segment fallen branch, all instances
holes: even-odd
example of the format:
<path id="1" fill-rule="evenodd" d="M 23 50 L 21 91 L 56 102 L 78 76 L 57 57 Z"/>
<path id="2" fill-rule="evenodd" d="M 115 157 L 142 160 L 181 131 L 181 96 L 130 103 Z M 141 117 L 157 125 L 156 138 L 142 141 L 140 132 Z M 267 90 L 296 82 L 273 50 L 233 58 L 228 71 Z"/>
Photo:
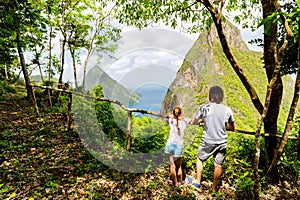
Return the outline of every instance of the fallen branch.
<path id="1" fill-rule="evenodd" d="M 107 98 L 101 97 L 101 98 L 88 95 L 78 92 L 68 90 L 60 89 L 54 87 L 46 86 L 35 85 L 31 85 L 32 87 L 36 87 L 44 89 L 48 89 L 65 93 L 72 94 L 84 97 L 90 99 L 102 101 L 106 101 L 107 102 L 113 103 L 119 106 L 124 110 L 128 112 L 139 112 L 143 114 L 148 114 L 156 116 L 163 118 L 168 118 L 167 116 L 163 116 L 162 114 L 146 110 L 139 109 L 133 108 L 129 108 L 127 107 L 123 104 L 120 101 Z"/>

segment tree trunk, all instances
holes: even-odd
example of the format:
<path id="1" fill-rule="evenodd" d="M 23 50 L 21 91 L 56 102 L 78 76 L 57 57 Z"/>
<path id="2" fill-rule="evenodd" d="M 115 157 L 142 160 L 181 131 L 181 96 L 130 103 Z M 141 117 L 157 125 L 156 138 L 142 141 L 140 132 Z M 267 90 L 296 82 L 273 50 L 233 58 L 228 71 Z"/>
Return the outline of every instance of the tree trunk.
<path id="1" fill-rule="evenodd" d="M 132 137 L 131 137 L 132 121 L 132 112 L 128 111 L 128 117 L 127 132 L 126 138 L 127 142 L 127 145 L 126 150 L 129 151 L 130 151 L 131 147 L 131 143 Z"/>
<path id="2" fill-rule="evenodd" d="M 291 130 L 293 120 L 294 116 L 297 106 L 299 98 L 300 90 L 300 63 L 298 62 L 298 70 L 295 83 L 294 90 L 294 94 L 293 99 L 291 104 L 289 113 L 285 128 L 283 137 L 278 148 L 276 153 L 268 170 L 267 173 L 270 171 L 271 172 L 274 167 L 277 166 L 279 160 L 283 152 L 285 146 L 287 142 L 288 136 Z M 300 44 L 300 38 L 299 33 L 300 35 L 300 31 L 299 26 L 300 28 L 300 22 L 298 22 L 298 60 L 300 59 L 300 48 L 299 50 Z"/>
<path id="3" fill-rule="evenodd" d="M 300 140 L 298 140 L 297 149 L 297 159 L 300 160 Z M 298 134 L 299 139 L 300 137 L 300 123 L 298 126 L 299 127 Z M 298 71 L 298 73 L 299 73 L 299 72 Z"/>
<path id="4" fill-rule="evenodd" d="M 71 111 L 72 107 L 72 93 L 69 93 L 68 102 L 68 106 L 67 121 L 67 131 L 70 131 L 71 130 L 72 120 L 72 109 Z"/>
<path id="5" fill-rule="evenodd" d="M 38 60 L 38 66 L 40 74 L 41 79 L 43 83 L 45 82 L 42 70 L 41 65 Z"/>
<path id="6" fill-rule="evenodd" d="M 64 1 L 62 1 L 62 6 L 61 4 L 62 10 L 62 18 L 61 16 L 62 24 L 62 31 L 63 38 L 61 46 L 60 64 L 60 74 L 58 83 L 58 87 L 60 90 L 63 86 L 63 75 L 64 71 L 65 57 L 65 48 L 67 40 L 66 30 L 65 15 L 65 8 Z"/>
<path id="7" fill-rule="evenodd" d="M 78 89 L 77 74 L 76 63 L 75 54 L 75 50 L 71 50 L 71 46 L 70 48 L 70 52 L 71 54 L 73 67 L 74 79 L 75 88 Z"/>
<path id="8" fill-rule="evenodd" d="M 60 73 L 58 85 L 58 88 L 61 89 L 63 84 L 63 79 L 64 67 L 65 61 L 64 63 L 65 57 L 65 52 L 66 40 L 67 40 L 65 36 L 64 36 L 61 47 L 60 66 Z"/>
<path id="9" fill-rule="evenodd" d="M 16 39 L 17 43 L 17 47 L 20 60 L 21 65 L 24 78 L 27 92 L 27 98 L 32 100 L 33 104 L 37 117 L 39 116 L 39 112 L 37 104 L 35 97 L 35 95 L 32 87 L 30 84 L 30 80 L 26 66 L 25 60 L 22 48 L 21 39 L 21 34 L 18 30 Z"/>
<path id="10" fill-rule="evenodd" d="M 277 146 L 277 138 L 274 136 L 277 132 L 277 123 L 281 101 L 282 101 L 282 95 L 283 89 L 282 80 L 280 74 L 278 74 L 276 81 L 273 86 L 271 98 L 269 107 L 268 111 L 264 120 L 264 130 L 266 133 L 270 133 L 270 137 L 265 137 L 265 145 L 266 149 L 267 161 L 268 166 L 270 165 L 275 155 Z M 269 35 L 264 34 L 264 58 L 265 68 L 267 76 L 269 82 L 271 81 L 274 70 L 276 66 L 276 60 L 275 56 L 277 52 L 276 48 L 277 46 L 277 25 L 275 22 L 271 31 Z M 263 16 L 264 20 L 268 16 L 272 14 L 276 9 L 274 5 L 271 1 L 267 0 L 262 0 L 261 2 L 263 9 Z M 270 177 L 276 184 L 279 180 L 278 166 L 275 166 L 269 174 Z M 268 26 L 268 24 L 264 27 Z"/>
<path id="11" fill-rule="evenodd" d="M 41 65 L 39 59 L 40 58 L 37 47 L 37 43 L 35 39 L 33 42 L 34 42 L 35 58 L 35 60 L 33 64 L 37 64 L 38 66 L 38 67 L 40 74 L 41 79 L 44 84 L 45 79 L 44 81 L 44 78 Z M 31 33 L 33 38 L 34 38 L 33 33 Z"/>
<path id="12" fill-rule="evenodd" d="M 8 78 L 9 80 L 8 75 L 8 71 L 6 61 L 4 65 L 5 71 L 5 79 L 8 83 Z"/>
<path id="13" fill-rule="evenodd" d="M 50 86 L 51 77 L 52 61 L 52 36 L 51 38 L 52 32 L 52 26 L 50 26 L 49 41 L 49 56 L 48 71 L 48 83 L 50 87 L 51 85 Z"/>
<path id="14" fill-rule="evenodd" d="M 52 86 L 51 83 L 51 77 L 52 61 L 52 33 L 53 29 L 51 25 L 50 27 L 49 42 L 49 60 L 48 75 L 48 85 L 51 86 Z M 48 94 L 49 102 L 50 107 L 52 107 L 52 102 L 51 98 L 52 94 L 51 90 L 47 90 Z"/>
<path id="15" fill-rule="evenodd" d="M 88 53 L 84 63 L 84 71 L 83 76 L 82 89 L 83 93 L 85 89 L 86 76 L 86 73 L 87 65 L 93 52 L 94 37 L 95 38 L 96 38 L 98 33 L 99 33 L 99 29 L 98 24 L 95 32 L 92 38 L 93 38 L 90 42 L 87 49 L 88 51 Z"/>
<path id="16" fill-rule="evenodd" d="M 84 70 L 83 77 L 82 88 L 82 92 L 86 91 L 85 90 L 85 85 L 86 75 L 86 71 L 87 65 L 89 61 L 91 53 L 91 49 L 89 47 L 88 52 L 88 54 L 86 59 L 84 63 Z"/>
<path id="17" fill-rule="evenodd" d="M 21 66 L 24 78 L 27 91 L 27 97 L 29 100 L 32 96 L 32 87 L 30 85 L 30 80 L 27 68 L 26 67 L 25 59 L 24 56 L 21 43 L 21 34 L 18 30 L 17 35 L 17 39 L 16 37 L 18 52 Z"/>

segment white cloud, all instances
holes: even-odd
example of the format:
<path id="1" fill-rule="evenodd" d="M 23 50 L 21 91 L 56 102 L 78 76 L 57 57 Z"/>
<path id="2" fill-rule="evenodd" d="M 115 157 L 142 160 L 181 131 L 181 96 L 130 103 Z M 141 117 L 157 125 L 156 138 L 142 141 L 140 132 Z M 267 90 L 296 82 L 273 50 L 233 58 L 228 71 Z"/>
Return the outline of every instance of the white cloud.
<path id="1" fill-rule="evenodd" d="M 143 49 L 137 49 L 119 57 L 116 61 L 108 65 L 103 69 L 112 77 L 117 80 L 119 80 L 122 78 L 120 75 L 133 70 L 138 69 L 142 69 L 146 66 L 160 65 L 171 69 L 176 72 L 180 66 L 182 62 L 183 58 L 173 52 L 166 50 L 158 48 L 147 48 Z"/>
<path id="2" fill-rule="evenodd" d="M 109 64 L 109 69 L 107 70 L 116 70 L 121 69 L 125 66 L 126 66 L 130 63 L 131 59 L 130 56 L 126 55 L 126 56 L 119 58 L 114 62 L 110 65 Z"/>
<path id="3" fill-rule="evenodd" d="M 175 59 L 171 61 L 171 64 L 177 66 L 181 66 L 183 62 L 184 59 L 182 58 L 177 58 L 179 59 Z"/>
<path id="4" fill-rule="evenodd" d="M 115 72 L 116 75 L 121 75 L 126 74 L 132 70 L 129 68 L 123 68 L 121 69 L 120 69 L 116 71 Z"/>

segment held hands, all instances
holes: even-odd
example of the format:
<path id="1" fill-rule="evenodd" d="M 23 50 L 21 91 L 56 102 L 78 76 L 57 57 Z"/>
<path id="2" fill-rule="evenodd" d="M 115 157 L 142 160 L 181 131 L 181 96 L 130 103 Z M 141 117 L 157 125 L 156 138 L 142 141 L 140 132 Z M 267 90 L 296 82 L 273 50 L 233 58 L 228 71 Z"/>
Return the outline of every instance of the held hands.
<path id="1" fill-rule="evenodd" d="M 204 122 L 203 119 L 199 119 L 198 122 L 199 126 L 203 127 L 204 126 Z"/>
<path id="2" fill-rule="evenodd" d="M 190 121 L 190 124 L 195 125 L 204 126 L 204 122 L 203 119 L 196 119 L 195 117 L 191 119 L 193 120 Z"/>

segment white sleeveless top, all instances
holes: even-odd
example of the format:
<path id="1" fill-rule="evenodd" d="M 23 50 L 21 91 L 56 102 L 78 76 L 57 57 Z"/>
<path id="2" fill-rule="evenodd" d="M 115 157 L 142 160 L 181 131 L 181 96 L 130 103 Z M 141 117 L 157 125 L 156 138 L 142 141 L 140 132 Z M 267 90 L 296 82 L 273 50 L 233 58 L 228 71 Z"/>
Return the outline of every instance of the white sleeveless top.
<path id="1" fill-rule="evenodd" d="M 184 118 L 180 120 L 178 120 L 180 131 L 180 135 L 178 132 L 177 124 L 177 120 L 172 117 L 169 117 L 169 121 L 170 131 L 169 140 L 168 138 L 167 143 L 172 144 L 182 145 L 183 143 L 184 131 L 188 124 L 189 120 L 186 118 Z"/>

